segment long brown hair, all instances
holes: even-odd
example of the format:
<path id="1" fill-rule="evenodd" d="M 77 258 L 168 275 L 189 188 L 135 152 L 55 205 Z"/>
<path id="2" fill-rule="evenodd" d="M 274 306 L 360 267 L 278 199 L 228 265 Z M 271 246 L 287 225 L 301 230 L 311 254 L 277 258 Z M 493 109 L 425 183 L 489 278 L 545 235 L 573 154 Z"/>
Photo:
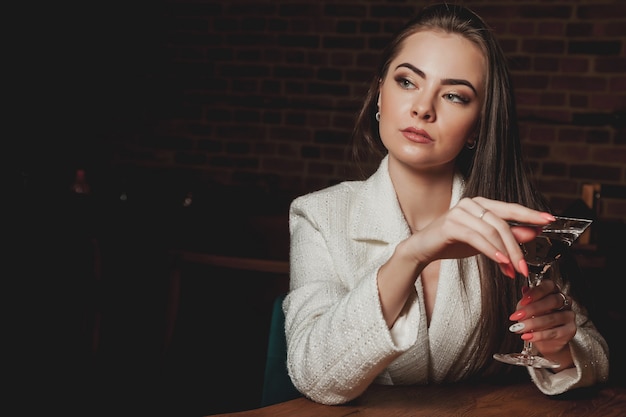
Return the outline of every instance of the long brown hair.
<path id="1" fill-rule="evenodd" d="M 492 199 L 509 202 L 516 202 L 535 209 L 548 210 L 548 204 L 533 184 L 522 156 L 513 88 L 505 56 L 492 31 L 482 19 L 468 8 L 459 5 L 437 4 L 426 7 L 402 27 L 383 52 L 380 67 L 372 80 L 363 105 L 357 117 L 357 121 L 353 134 L 353 154 L 358 161 L 368 152 L 383 156 L 386 152 L 380 137 L 375 117 L 380 80 L 385 78 L 391 62 L 400 51 L 407 37 L 419 31 L 434 30 L 461 35 L 478 46 L 486 57 L 487 69 L 485 76 L 485 98 L 478 124 L 477 147 L 471 150 L 464 148 L 458 156 L 456 162 L 457 167 L 464 177 L 466 185 L 464 193 L 466 197 L 482 196 Z M 515 309 L 524 279 L 512 280 L 503 275 L 495 263 L 482 255 L 478 257 L 481 279 L 482 315 L 476 337 L 478 342 L 472 356 L 476 359 L 472 364 L 468 364 L 467 377 L 479 375 L 491 375 L 514 368 L 509 365 L 502 365 L 492 359 L 493 353 L 518 351 L 522 348 L 519 336 L 508 332 L 509 321 L 508 317 Z M 465 277 L 464 269 L 466 260 L 459 260 L 461 276 Z"/>

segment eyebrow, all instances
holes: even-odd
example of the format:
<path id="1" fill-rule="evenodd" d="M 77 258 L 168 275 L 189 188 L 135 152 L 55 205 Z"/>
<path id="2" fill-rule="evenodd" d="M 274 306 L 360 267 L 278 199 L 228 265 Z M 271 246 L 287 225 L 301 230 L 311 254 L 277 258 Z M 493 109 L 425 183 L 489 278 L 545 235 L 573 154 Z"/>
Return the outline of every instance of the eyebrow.
<path id="1" fill-rule="evenodd" d="M 446 78 L 441 80 L 442 85 L 464 85 L 470 88 L 474 93 L 474 94 L 478 95 L 477 91 L 473 85 L 469 81 L 462 79 Z M 408 68 L 422 78 L 426 80 L 426 74 L 421 70 L 413 65 L 409 63 L 402 63 L 397 66 L 396 69 L 403 67 Z"/>

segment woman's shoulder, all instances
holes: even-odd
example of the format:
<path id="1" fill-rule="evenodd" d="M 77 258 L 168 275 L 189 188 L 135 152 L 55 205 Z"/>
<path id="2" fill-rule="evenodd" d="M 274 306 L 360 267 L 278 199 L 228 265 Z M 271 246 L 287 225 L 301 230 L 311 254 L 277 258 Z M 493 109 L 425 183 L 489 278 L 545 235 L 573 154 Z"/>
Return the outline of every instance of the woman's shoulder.
<path id="1" fill-rule="evenodd" d="M 346 203 L 350 200 L 350 196 L 360 187 L 363 181 L 351 180 L 353 181 L 346 181 L 318 190 L 297 197 L 292 201 L 291 206 L 292 210 L 300 208 L 311 207 L 326 207 L 331 209 Z"/>
<path id="2" fill-rule="evenodd" d="M 393 193 L 393 186 L 389 177 L 387 166 L 387 158 L 384 158 L 381 162 L 378 169 L 371 175 L 365 179 L 361 180 L 347 180 L 325 188 L 302 195 L 294 199 L 291 204 L 291 212 L 306 211 L 335 211 L 348 210 L 352 203 L 360 204 L 378 199 L 384 191 L 389 191 Z"/>

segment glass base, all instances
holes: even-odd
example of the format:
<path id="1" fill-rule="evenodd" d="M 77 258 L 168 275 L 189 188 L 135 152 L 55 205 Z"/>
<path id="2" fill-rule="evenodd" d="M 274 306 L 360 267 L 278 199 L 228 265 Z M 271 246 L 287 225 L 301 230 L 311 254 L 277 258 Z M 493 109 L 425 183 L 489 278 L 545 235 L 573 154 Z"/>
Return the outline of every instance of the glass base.
<path id="1" fill-rule="evenodd" d="M 549 360 L 540 356 L 533 355 L 522 353 L 512 353 L 510 354 L 494 354 L 493 358 L 501 362 L 514 365 L 531 367 L 536 368 L 558 368 L 561 364 Z"/>

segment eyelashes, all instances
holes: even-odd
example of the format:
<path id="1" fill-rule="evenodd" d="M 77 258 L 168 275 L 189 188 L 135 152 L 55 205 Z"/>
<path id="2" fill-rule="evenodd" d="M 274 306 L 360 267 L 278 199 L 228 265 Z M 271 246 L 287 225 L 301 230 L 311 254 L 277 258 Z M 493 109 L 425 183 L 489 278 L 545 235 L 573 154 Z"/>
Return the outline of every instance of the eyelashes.
<path id="1" fill-rule="evenodd" d="M 470 99 L 462 95 L 461 95 L 454 93 L 446 93 L 445 95 L 444 93 L 444 98 L 455 103 L 457 103 L 466 104 L 470 102 Z"/>
<path id="2" fill-rule="evenodd" d="M 442 95 L 444 99 L 453 103 L 464 104 L 468 104 L 471 100 L 471 98 L 463 94 L 456 92 L 447 92 Z M 403 90 L 412 90 L 417 89 L 417 87 L 410 78 L 402 75 L 396 75 L 394 78 L 395 83 Z"/>
<path id="3" fill-rule="evenodd" d="M 411 80 L 403 76 L 396 76 L 395 75 L 394 80 L 401 88 L 406 89 L 410 89 L 411 87 L 415 87 L 415 86 Z"/>

